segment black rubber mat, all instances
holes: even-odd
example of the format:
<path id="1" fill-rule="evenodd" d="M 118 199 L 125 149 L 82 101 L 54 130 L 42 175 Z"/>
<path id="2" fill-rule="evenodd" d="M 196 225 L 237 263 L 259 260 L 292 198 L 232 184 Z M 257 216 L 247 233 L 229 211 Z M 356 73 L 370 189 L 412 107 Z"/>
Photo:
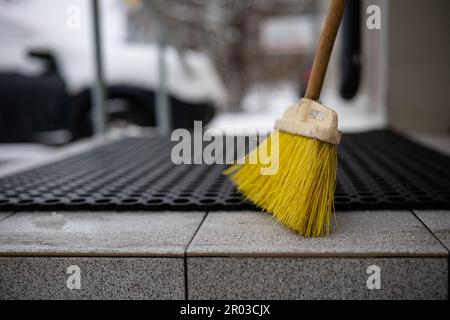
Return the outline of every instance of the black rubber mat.
<path id="1" fill-rule="evenodd" d="M 231 210 L 256 209 L 253 205 L 243 199 L 226 177 L 221 174 L 226 165 L 173 165 L 170 159 L 171 145 L 166 138 L 128 138 L 55 163 L 0 179 L 0 211 L 97 210 L 145 210 L 149 211 L 172 210 Z M 390 131 L 376 131 L 366 133 L 345 135 L 339 151 L 338 183 L 335 200 L 336 210 L 418 209 L 450 209 L 450 158 L 414 143 Z"/>

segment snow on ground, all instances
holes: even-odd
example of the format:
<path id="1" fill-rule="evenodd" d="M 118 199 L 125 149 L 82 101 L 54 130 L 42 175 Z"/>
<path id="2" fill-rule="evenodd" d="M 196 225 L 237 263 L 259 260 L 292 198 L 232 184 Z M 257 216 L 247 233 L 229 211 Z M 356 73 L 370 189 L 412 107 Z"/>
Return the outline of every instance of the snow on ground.
<path id="1" fill-rule="evenodd" d="M 284 111 L 298 101 L 299 93 L 295 85 L 284 83 L 272 87 L 258 86 L 252 88 L 243 100 L 243 112 L 233 113 L 225 113 L 219 114 L 207 127 L 221 129 L 232 128 L 237 129 L 248 128 L 265 130 L 273 128 L 275 121 L 281 117 Z M 385 113 L 377 111 L 385 109 L 383 108 L 371 105 L 370 99 L 365 95 L 361 95 L 351 101 L 345 101 L 339 97 L 337 93 L 329 89 L 323 93 L 322 103 L 334 109 L 339 114 L 339 129 L 344 132 L 357 132 L 384 128 L 386 123 Z"/>

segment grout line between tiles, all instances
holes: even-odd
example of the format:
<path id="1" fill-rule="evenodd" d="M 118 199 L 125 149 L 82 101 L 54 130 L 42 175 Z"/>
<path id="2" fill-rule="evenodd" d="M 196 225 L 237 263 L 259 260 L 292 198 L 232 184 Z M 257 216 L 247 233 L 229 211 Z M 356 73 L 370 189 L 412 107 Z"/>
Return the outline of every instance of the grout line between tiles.
<path id="1" fill-rule="evenodd" d="M 15 212 L 11 213 L 5 216 L 4 218 L 0 219 L 0 223 L 5 220 L 9 218 L 15 214 Z"/>
<path id="2" fill-rule="evenodd" d="M 410 210 L 412 213 L 421 223 L 437 240 L 449 253 L 449 255 L 447 258 L 447 299 L 449 299 L 450 297 L 450 248 L 447 247 L 437 236 L 425 223 L 416 213 L 414 210 Z"/>
<path id="3" fill-rule="evenodd" d="M 415 218 L 419 220 L 419 221 L 433 236 L 446 250 L 449 254 L 450 256 L 450 248 L 447 248 L 447 247 L 438 237 L 426 224 L 415 212 L 414 210 L 410 210 L 410 211 L 414 216 Z"/>
<path id="4" fill-rule="evenodd" d="M 188 281 L 187 262 L 187 252 L 192 242 L 196 236 L 198 232 L 202 226 L 205 220 L 209 213 L 209 211 L 206 211 L 201 221 L 198 226 L 193 235 L 189 241 L 186 247 L 184 254 L 184 274 L 185 294 L 185 300 L 188 300 Z"/>

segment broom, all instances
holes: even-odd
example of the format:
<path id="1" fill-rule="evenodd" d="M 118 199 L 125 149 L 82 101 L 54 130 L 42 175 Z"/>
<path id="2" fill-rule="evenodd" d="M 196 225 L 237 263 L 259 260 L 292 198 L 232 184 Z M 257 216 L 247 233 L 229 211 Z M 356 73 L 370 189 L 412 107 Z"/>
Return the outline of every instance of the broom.
<path id="1" fill-rule="evenodd" d="M 248 199 L 265 211 L 271 213 L 280 222 L 299 234 L 307 237 L 328 235 L 330 231 L 331 217 L 334 212 L 334 195 L 336 184 L 337 158 L 337 147 L 341 139 L 341 133 L 337 130 L 338 120 L 336 112 L 322 105 L 318 102 L 330 57 L 345 7 L 345 0 L 332 0 L 322 33 L 319 42 L 305 96 L 297 105 L 289 108 L 275 125 L 276 130 L 254 150 L 225 172 L 229 175 L 239 191 Z M 274 154 L 269 155 L 273 161 L 279 161 L 276 165 L 278 171 L 272 174 L 262 174 L 267 166 L 258 158 L 262 150 L 271 150 L 278 153 L 278 158 L 274 158 Z M 260 160 L 252 162 L 252 158 Z"/>

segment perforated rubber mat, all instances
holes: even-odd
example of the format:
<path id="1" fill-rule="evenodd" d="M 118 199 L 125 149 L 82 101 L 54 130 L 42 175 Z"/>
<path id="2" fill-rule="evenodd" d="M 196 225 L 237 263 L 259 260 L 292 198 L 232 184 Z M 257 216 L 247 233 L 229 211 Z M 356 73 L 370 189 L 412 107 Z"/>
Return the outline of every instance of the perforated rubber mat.
<path id="1" fill-rule="evenodd" d="M 0 179 L 0 211 L 84 210 L 88 211 L 103 210 L 119 211 L 128 210 L 158 211 L 163 210 L 239 210 L 256 208 L 241 197 L 227 177 L 221 175 L 226 165 L 174 165 L 170 158 L 172 147 L 167 138 L 127 138 L 92 150 L 61 161 Z M 450 209 L 450 158 L 414 143 L 390 131 L 376 131 L 366 133 L 345 135 L 339 150 L 338 182 L 335 200 L 336 209 L 354 210 L 405 209 Z"/>

